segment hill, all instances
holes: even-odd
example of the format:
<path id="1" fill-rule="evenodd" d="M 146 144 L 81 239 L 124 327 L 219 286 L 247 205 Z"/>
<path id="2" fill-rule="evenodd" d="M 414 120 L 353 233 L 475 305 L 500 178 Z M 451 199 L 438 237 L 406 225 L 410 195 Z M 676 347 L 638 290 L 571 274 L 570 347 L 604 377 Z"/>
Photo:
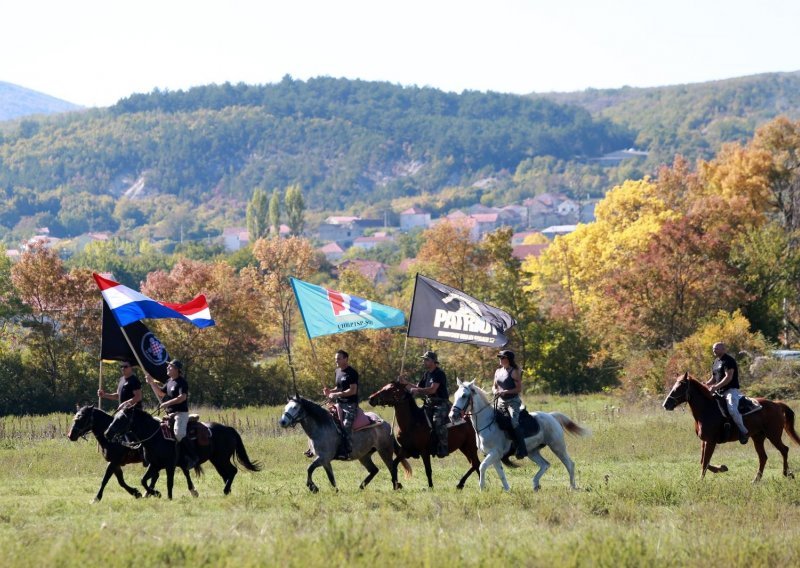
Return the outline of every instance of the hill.
<path id="1" fill-rule="evenodd" d="M 90 230 L 110 230 L 164 221 L 164 210 L 181 205 L 195 212 L 192 221 L 202 237 L 222 216 L 244 218 L 244 205 L 257 186 L 272 191 L 299 182 L 310 209 L 332 211 L 390 204 L 394 199 L 439 193 L 444 187 L 470 185 L 473 181 L 497 176 L 509 179 L 522 163 L 545 155 L 563 163 L 597 155 L 633 144 L 634 133 L 605 119 L 593 119 L 587 110 L 540 99 L 494 93 L 446 93 L 435 89 L 328 78 L 297 81 L 287 77 L 278 84 L 259 86 L 225 84 L 132 96 L 109 108 L 28 121 L 0 144 L 0 186 L 6 190 L 5 203 L 0 206 L 0 232 L 46 225 L 60 236 Z M 159 205 L 128 204 L 122 211 L 116 206 L 127 189 L 137 185 L 139 198 L 159 196 Z"/>
<path id="2" fill-rule="evenodd" d="M 47 115 L 79 110 L 84 107 L 55 98 L 51 96 L 16 85 L 0 81 L 0 122 L 21 118 L 33 115 Z"/>
<path id="3" fill-rule="evenodd" d="M 635 142 L 637 147 L 650 151 L 651 163 L 670 161 L 677 152 L 692 158 L 711 158 L 724 142 L 743 142 L 751 137 L 757 127 L 782 114 L 794 120 L 800 118 L 800 71 L 787 73 L 770 73 L 709 82 L 652 88 L 590 89 L 580 92 L 536 94 L 533 98 L 543 97 L 562 104 L 578 105 L 588 110 L 596 118 L 607 118 L 638 133 Z"/>

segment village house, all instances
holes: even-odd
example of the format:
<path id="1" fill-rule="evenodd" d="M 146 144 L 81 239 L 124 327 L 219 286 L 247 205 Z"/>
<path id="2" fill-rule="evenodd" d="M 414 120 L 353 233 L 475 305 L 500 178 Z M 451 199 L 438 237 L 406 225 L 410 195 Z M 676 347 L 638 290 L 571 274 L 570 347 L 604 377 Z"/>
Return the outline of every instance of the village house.
<path id="1" fill-rule="evenodd" d="M 356 259 L 350 259 L 344 261 L 337 266 L 337 272 L 340 273 L 344 270 L 349 269 L 353 269 L 357 271 L 368 280 L 371 284 L 376 285 L 385 284 L 388 280 L 387 273 L 389 266 L 383 263 L 376 261 Z"/>
<path id="2" fill-rule="evenodd" d="M 417 228 L 428 229 L 431 225 L 431 215 L 420 208 L 416 207 L 412 207 L 407 209 L 399 214 L 400 222 L 400 231 L 407 232 Z"/>

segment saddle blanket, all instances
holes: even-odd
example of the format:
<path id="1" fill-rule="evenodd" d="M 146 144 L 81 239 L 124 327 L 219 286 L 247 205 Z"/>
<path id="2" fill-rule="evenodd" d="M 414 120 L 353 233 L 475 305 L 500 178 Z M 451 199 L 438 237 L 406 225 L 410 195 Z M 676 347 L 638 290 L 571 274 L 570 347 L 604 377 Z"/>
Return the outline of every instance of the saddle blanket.
<path id="1" fill-rule="evenodd" d="M 365 412 L 359 407 L 357 410 L 355 419 L 353 425 L 353 432 L 355 432 L 374 427 L 383 422 L 383 420 L 376 414 L 372 412 Z M 334 417 L 336 418 L 339 425 L 342 423 L 342 415 L 341 410 L 338 404 L 334 405 L 336 413 Z"/>

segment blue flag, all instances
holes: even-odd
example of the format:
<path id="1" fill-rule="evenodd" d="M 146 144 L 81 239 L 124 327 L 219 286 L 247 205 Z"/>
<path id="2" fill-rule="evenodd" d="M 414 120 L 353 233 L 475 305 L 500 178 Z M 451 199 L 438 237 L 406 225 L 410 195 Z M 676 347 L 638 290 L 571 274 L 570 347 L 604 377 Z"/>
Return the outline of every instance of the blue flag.
<path id="1" fill-rule="evenodd" d="M 308 283 L 294 278 L 290 279 L 306 329 L 309 338 L 345 332 L 401 326 L 405 324 L 405 315 L 401 310 Z"/>

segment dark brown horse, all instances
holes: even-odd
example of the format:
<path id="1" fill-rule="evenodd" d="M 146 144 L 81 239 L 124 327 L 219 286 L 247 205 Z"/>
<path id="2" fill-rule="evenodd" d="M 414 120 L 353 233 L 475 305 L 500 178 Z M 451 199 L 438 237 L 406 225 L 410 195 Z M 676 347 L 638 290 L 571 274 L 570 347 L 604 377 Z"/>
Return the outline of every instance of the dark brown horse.
<path id="1" fill-rule="evenodd" d="M 433 487 L 431 463 L 431 430 L 424 412 L 414 401 L 403 385 L 397 382 L 391 382 L 369 397 L 369 403 L 373 406 L 394 406 L 398 429 L 396 438 L 401 449 L 394 461 L 395 466 L 404 458 L 422 458 L 429 486 Z M 470 464 L 470 468 L 459 481 L 457 488 L 462 489 L 466 481 L 471 474 L 478 471 L 480 460 L 477 453 L 476 434 L 470 422 L 464 422 L 448 429 L 448 449 L 451 453 L 459 449 L 466 457 Z"/>
<path id="2" fill-rule="evenodd" d="M 702 479 L 708 469 L 713 473 L 728 471 L 726 465 L 714 466 L 709 463 L 717 444 L 739 440 L 739 432 L 734 424 L 725 429 L 725 420 L 713 395 L 707 387 L 686 373 L 679 377 L 663 403 L 663 407 L 670 411 L 683 402 L 688 404 L 696 423 L 696 432 L 701 441 L 701 451 Z M 743 417 L 744 423 L 754 444 L 759 460 L 759 467 L 753 482 L 760 481 L 767 459 L 764 444 L 765 439 L 769 439 L 783 456 L 783 476 L 794 477 L 788 466 L 788 447 L 782 441 L 782 433 L 784 429 L 794 442 L 800 445 L 800 440 L 794 426 L 795 414 L 789 406 L 782 402 L 757 397 L 757 402 L 762 406 L 761 410 Z"/>

